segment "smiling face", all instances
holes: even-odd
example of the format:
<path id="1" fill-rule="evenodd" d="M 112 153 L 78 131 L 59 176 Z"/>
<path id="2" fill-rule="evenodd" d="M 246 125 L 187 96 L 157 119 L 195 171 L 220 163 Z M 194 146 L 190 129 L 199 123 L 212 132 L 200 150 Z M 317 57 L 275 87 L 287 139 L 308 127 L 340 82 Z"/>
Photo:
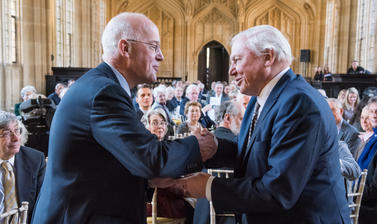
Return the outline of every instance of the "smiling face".
<path id="1" fill-rule="evenodd" d="M 199 121 L 201 113 L 200 108 L 201 107 L 195 106 L 190 106 L 188 109 L 187 113 L 186 117 L 187 116 L 189 122 L 193 122 L 195 123 Z"/>
<path id="2" fill-rule="evenodd" d="M 151 89 L 147 88 L 140 88 L 138 91 L 136 101 L 140 106 L 143 110 L 148 110 L 152 104 L 153 100 Z"/>
<path id="3" fill-rule="evenodd" d="M 362 110 L 360 117 L 360 124 L 362 129 L 367 132 L 371 132 L 373 131 L 371 123 L 369 119 L 369 114 L 368 107 L 364 107 Z"/>
<path id="4" fill-rule="evenodd" d="M 240 88 L 241 93 L 249 95 L 257 96 L 265 85 L 268 78 L 264 64 L 264 56 L 258 56 L 250 50 L 245 43 L 246 39 L 242 36 L 235 40 L 232 46 L 232 52 L 230 58 L 231 60 L 231 64 L 229 72 L 230 75 L 235 77 L 235 81 Z"/>
<path id="5" fill-rule="evenodd" d="M 372 103 L 368 106 L 369 110 L 369 114 L 368 116 L 371 124 L 373 128 L 376 128 L 377 126 L 377 103 Z"/>
<path id="6" fill-rule="evenodd" d="M 128 41 L 128 45 L 131 48 L 128 50 L 129 58 L 127 71 L 125 73 L 134 79 L 136 84 L 143 83 L 151 83 L 156 82 L 157 78 L 156 77 L 160 64 L 164 57 L 160 48 L 160 39 L 158 29 L 155 24 L 150 21 L 146 20 L 147 21 L 140 21 L 140 23 L 145 23 L 145 27 L 141 32 L 141 36 L 139 40 L 132 41 Z"/>

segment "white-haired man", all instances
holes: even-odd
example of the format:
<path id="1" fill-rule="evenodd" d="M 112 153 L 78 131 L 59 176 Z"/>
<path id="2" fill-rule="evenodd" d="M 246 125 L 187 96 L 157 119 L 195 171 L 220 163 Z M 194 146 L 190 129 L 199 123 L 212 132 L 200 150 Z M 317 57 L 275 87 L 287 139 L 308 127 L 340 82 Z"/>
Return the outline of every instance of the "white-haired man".
<path id="1" fill-rule="evenodd" d="M 289 223 L 350 223 L 348 207 L 344 183 L 340 171 L 337 131 L 335 122 L 327 103 L 317 90 L 310 86 L 302 77 L 297 75 L 289 68 L 292 59 L 291 50 L 288 40 L 283 36 L 281 32 L 272 26 L 264 25 L 251 28 L 236 35 L 232 41 L 231 63 L 229 74 L 234 76 L 242 94 L 253 95 L 246 110 L 238 140 L 238 145 L 230 143 L 220 142 L 218 152 L 230 147 L 238 147 L 237 160 L 235 168 L 235 178 L 226 179 L 210 177 L 207 173 L 198 173 L 181 180 L 181 185 L 188 195 L 198 198 L 205 197 L 212 202 L 216 213 L 224 213 L 234 212 L 238 214 L 246 213 L 248 222 L 253 224 L 266 223 L 284 224 Z"/>
<path id="2" fill-rule="evenodd" d="M 149 132 L 138 119 L 132 103 L 130 90 L 138 84 L 155 82 L 160 63 L 164 58 L 160 48 L 160 38 L 157 26 L 144 15 L 136 13 L 121 13 L 110 20 L 106 26 L 102 35 L 103 57 L 104 62 L 78 79 L 63 98 L 54 116 L 50 133 L 49 160 L 44 181 L 33 217 L 33 223 L 109 223 L 113 224 L 132 223 L 145 223 L 145 198 L 147 179 L 158 177 L 177 177 L 201 168 L 202 163 L 216 152 L 216 145 L 213 137 L 210 133 L 197 131 L 194 136 L 174 141 L 158 141 L 157 137 Z M 155 179 L 154 184 L 164 184 Z"/>

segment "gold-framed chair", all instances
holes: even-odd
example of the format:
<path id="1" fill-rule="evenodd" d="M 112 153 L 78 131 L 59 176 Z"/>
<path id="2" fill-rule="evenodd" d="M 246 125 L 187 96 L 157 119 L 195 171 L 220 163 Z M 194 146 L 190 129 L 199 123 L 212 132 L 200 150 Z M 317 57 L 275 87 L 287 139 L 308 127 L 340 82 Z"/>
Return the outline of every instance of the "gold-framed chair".
<path id="1" fill-rule="evenodd" d="M 16 224 L 26 224 L 27 222 L 27 218 L 28 206 L 29 202 L 25 201 L 23 201 L 21 207 L 13 209 L 0 215 L 0 220 L 2 220 L 2 222 L 0 223 L 9 224 L 13 217 L 15 217 L 16 213 L 18 215 Z"/>
<path id="2" fill-rule="evenodd" d="M 209 174 L 220 178 L 221 177 L 229 178 L 230 174 L 233 174 L 234 172 L 233 170 L 221 169 L 208 169 L 207 172 Z M 216 214 L 215 210 L 214 209 L 212 201 L 209 201 L 210 207 L 210 224 L 215 224 L 216 222 L 216 216 L 229 217 L 233 217 L 236 215 L 232 214 Z"/>
<path id="3" fill-rule="evenodd" d="M 154 188 L 154 191 L 151 203 L 152 212 L 151 217 L 147 217 L 147 223 L 150 224 L 185 224 L 185 218 L 177 219 L 162 217 L 158 217 L 157 210 L 157 202 L 158 188 Z"/>
<path id="4" fill-rule="evenodd" d="M 363 169 L 361 176 L 361 180 L 358 179 L 353 182 L 353 186 L 351 186 L 351 190 L 347 195 L 348 198 L 350 202 L 349 207 L 351 211 L 350 217 L 353 222 L 353 224 L 357 224 L 359 215 L 360 207 L 366 180 L 367 173 L 367 169 Z"/>

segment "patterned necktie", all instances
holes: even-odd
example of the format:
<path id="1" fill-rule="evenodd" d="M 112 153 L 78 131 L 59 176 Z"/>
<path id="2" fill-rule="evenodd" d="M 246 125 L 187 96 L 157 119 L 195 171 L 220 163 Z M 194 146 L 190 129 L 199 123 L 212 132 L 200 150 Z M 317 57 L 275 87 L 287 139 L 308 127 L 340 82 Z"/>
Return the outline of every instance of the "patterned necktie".
<path id="1" fill-rule="evenodd" d="M 257 101 L 256 103 L 255 110 L 253 116 L 249 130 L 248 137 L 247 149 L 249 146 L 250 143 L 251 145 L 251 139 L 252 133 L 255 127 L 255 126 L 258 116 L 260 106 Z"/>
<path id="2" fill-rule="evenodd" d="M 17 203 L 15 183 L 15 178 L 12 166 L 11 165 L 8 161 L 4 161 L 1 165 L 3 169 L 2 170 L 3 179 L 4 195 L 5 196 L 4 200 L 5 212 L 9 211 L 14 208 L 17 208 Z M 12 221 L 9 223 L 16 223 L 17 219 L 18 219 L 18 215 L 16 214 L 17 215 L 13 216 Z"/>

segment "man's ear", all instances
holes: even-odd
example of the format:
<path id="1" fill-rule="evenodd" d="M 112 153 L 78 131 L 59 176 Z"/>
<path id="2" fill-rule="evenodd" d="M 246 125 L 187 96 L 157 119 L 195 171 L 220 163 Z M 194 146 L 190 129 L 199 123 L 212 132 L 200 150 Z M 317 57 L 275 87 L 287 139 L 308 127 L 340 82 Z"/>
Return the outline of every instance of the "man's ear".
<path id="1" fill-rule="evenodd" d="M 130 50 L 130 43 L 126 40 L 121 39 L 118 44 L 118 50 L 120 54 L 120 55 L 125 56 L 129 56 Z"/>
<path id="2" fill-rule="evenodd" d="M 265 66 L 269 67 L 272 66 L 276 58 L 276 57 L 275 53 L 273 49 L 268 49 L 263 52 L 264 62 Z"/>
<path id="3" fill-rule="evenodd" d="M 230 122 L 230 115 L 229 114 L 225 114 L 223 120 L 226 122 Z"/>

